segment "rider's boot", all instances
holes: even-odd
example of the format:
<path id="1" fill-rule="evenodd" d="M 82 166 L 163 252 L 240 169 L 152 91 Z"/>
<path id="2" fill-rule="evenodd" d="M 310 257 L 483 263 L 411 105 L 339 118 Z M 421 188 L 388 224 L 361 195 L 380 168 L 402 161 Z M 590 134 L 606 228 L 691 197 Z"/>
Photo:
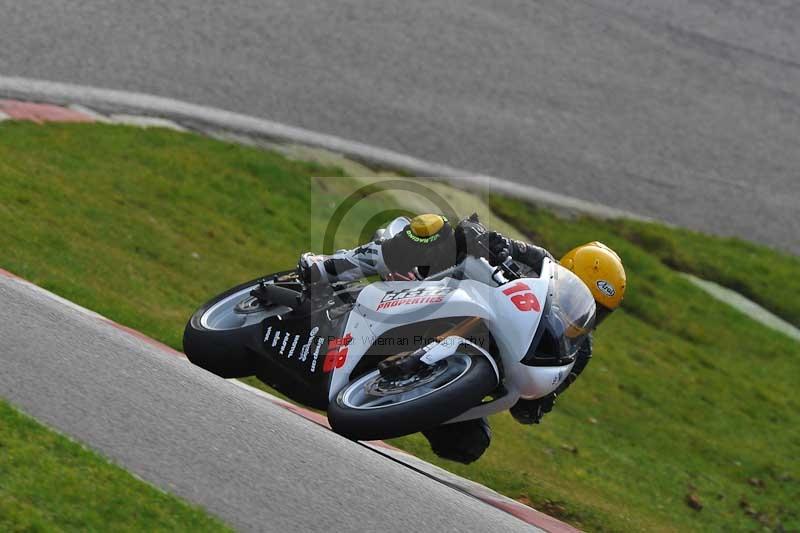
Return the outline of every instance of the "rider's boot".
<path id="1" fill-rule="evenodd" d="M 434 452 L 440 457 L 465 464 L 469 464 L 480 458 L 491 442 L 491 430 L 486 418 L 441 425 L 433 429 L 422 432 L 428 440 Z"/>

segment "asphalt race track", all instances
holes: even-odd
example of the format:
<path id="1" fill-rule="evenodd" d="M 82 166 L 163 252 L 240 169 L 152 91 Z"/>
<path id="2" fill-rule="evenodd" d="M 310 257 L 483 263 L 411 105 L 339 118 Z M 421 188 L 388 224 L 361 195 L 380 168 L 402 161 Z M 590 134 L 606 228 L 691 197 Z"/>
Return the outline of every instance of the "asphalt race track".
<path id="1" fill-rule="evenodd" d="M 239 529 L 251 531 L 536 531 L 527 524 L 341 437 L 177 357 L 168 354 L 96 318 L 82 314 L 28 286 L 0 274 L 0 394 L 34 417 L 92 447 L 151 483 L 201 505 Z"/>
<path id="2" fill-rule="evenodd" d="M 0 75 L 36 78 L 152 93 L 251 114 L 404 152 L 421 158 L 529 184 L 695 228 L 741 236 L 800 253 L 800 145 L 800 4 L 793 0 L 690 0 L 482 1 L 453 0 L 374 2 L 231 0 L 204 4 L 188 0 L 106 1 L 0 0 Z"/>

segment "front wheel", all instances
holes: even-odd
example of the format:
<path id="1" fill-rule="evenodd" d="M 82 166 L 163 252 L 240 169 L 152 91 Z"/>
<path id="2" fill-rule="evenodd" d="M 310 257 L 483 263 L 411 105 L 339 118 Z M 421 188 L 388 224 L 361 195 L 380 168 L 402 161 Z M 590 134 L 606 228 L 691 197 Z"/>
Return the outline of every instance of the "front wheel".
<path id="1" fill-rule="evenodd" d="M 392 438 L 431 429 L 463 413 L 478 404 L 497 387 L 498 381 L 493 367 L 482 354 L 463 350 L 411 376 L 395 379 L 384 378 L 377 369 L 361 376 L 344 387 L 328 407 L 328 419 L 335 432 L 355 440 L 374 440 Z"/>

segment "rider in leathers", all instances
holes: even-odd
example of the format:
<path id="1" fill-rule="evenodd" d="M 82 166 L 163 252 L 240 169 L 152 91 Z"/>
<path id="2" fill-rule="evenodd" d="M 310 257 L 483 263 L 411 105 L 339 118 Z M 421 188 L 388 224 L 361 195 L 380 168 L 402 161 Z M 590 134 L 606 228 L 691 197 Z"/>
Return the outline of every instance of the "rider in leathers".
<path id="1" fill-rule="evenodd" d="M 492 265 L 498 265 L 509 257 L 537 275 L 540 271 L 544 257 L 553 258 L 547 250 L 529 243 L 509 239 L 496 232 L 488 233 L 476 215 L 461 221 L 453 228 L 445 217 L 438 215 L 422 215 L 417 217 L 399 233 L 386 240 L 376 240 L 351 250 L 341 250 L 330 256 L 320 256 L 307 253 L 301 256 L 298 269 L 305 282 L 312 284 L 339 281 L 350 281 L 377 274 L 386 279 L 409 280 L 427 276 L 456 264 L 468 254 L 486 257 Z M 483 418 L 448 424 L 423 432 L 437 456 L 468 464 L 478 459 L 490 444 L 491 432 L 487 419 Z M 544 397 L 531 400 L 521 399 L 510 410 L 513 417 L 522 424 L 538 424 L 546 413 L 550 412 L 556 399 L 582 372 L 591 358 L 592 346 L 590 337 L 578 353 L 571 373 L 555 391 Z M 486 234 L 489 250 L 478 246 L 476 237 Z"/>

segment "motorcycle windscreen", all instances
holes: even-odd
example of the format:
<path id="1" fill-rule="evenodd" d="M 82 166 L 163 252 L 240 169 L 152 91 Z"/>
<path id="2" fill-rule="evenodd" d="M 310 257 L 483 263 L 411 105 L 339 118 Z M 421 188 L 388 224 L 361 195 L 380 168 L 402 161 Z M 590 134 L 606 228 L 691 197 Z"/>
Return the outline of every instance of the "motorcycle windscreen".
<path id="1" fill-rule="evenodd" d="M 553 284 L 554 288 L 553 310 L 559 317 L 563 325 L 565 338 L 568 343 L 570 355 L 577 351 L 594 327 L 596 312 L 596 303 L 586 284 L 571 271 L 558 264 Z"/>
<path id="2" fill-rule="evenodd" d="M 567 364 L 573 360 L 576 353 L 592 331 L 595 321 L 596 305 L 589 289 L 575 274 L 560 265 L 556 264 L 550 286 L 549 294 L 538 330 L 522 363 L 531 366 L 555 366 Z"/>

